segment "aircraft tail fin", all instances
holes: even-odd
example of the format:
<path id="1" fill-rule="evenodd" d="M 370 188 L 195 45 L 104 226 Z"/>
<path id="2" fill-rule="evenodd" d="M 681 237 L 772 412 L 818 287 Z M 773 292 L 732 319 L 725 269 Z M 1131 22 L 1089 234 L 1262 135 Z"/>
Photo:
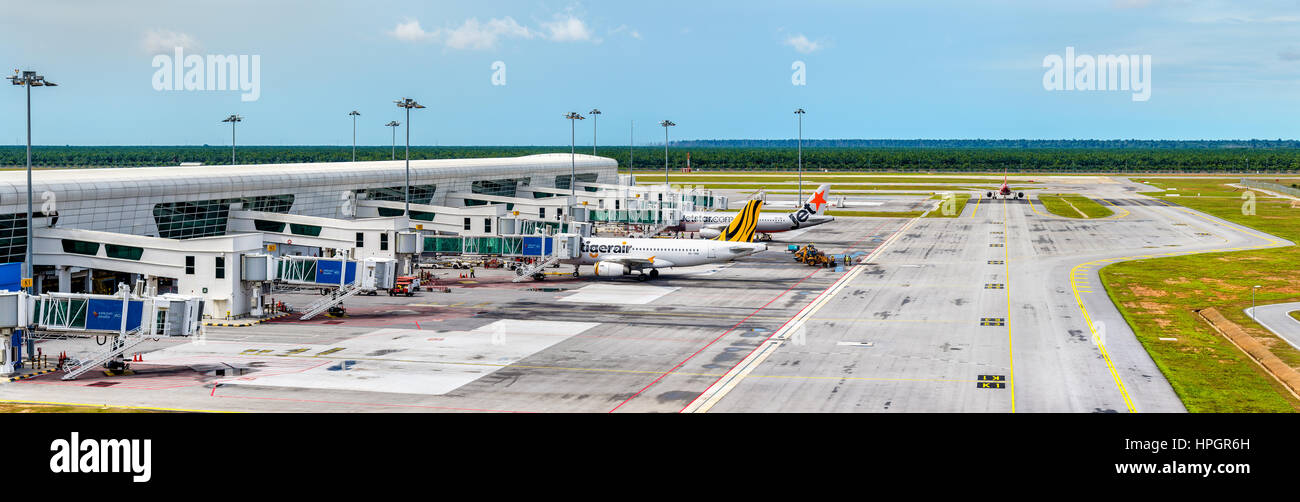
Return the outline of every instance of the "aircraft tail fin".
<path id="1" fill-rule="evenodd" d="M 749 201 L 739 213 L 715 240 L 738 242 L 751 242 L 755 234 L 759 216 L 763 202 L 757 198 Z"/>
<path id="2" fill-rule="evenodd" d="M 821 184 L 818 188 L 808 199 L 805 204 L 806 207 L 811 207 L 814 214 L 822 214 L 830 206 L 826 197 L 829 193 L 830 184 Z"/>

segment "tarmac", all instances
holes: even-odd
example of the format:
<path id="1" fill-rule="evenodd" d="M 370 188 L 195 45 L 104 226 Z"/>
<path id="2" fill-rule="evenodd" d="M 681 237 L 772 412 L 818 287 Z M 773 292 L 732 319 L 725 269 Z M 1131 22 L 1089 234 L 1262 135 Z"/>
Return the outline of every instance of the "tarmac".
<path id="1" fill-rule="evenodd" d="M 668 270 L 650 282 L 592 276 L 590 267 L 575 279 L 566 265 L 542 282 L 510 283 L 510 271 L 478 269 L 475 279 L 461 279 L 457 270 L 442 270 L 438 285 L 451 287 L 450 293 L 424 291 L 413 297 L 355 297 L 347 301 L 348 317 L 302 320 L 289 316 L 245 327 L 208 326 L 200 339 L 162 339 L 142 345 L 134 376 L 107 376 L 94 372 L 67 383 L 55 372 L 0 385 L 0 399 L 206 411 L 297 412 L 757 412 L 1178 412 L 1183 406 L 1100 287 L 1096 270 L 1110 262 L 1196 252 L 1287 245 L 1284 241 L 1160 200 L 1135 194 L 1141 187 L 1125 182 L 1072 187 L 1115 207 L 1116 215 L 1091 221 L 1049 215 L 1035 200 L 970 200 L 960 218 L 837 218 L 833 223 L 774 235 L 768 251 L 731 263 Z M 794 262 L 785 245 L 810 243 L 828 252 L 857 254 L 860 264 L 832 268 L 810 267 Z M 90 352 L 95 343 L 76 339 L 41 342 L 45 354 Z M 275 300 L 301 306 L 313 300 L 312 294 L 278 293 Z M 214 375 L 210 368 L 225 366 L 240 374 Z"/>

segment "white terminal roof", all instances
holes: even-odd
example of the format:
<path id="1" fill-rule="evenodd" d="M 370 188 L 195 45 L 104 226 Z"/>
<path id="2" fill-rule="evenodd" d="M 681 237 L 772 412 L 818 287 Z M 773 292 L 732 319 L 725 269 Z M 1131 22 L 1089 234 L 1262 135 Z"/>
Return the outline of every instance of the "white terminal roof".
<path id="1" fill-rule="evenodd" d="M 186 166 L 33 170 L 33 190 L 37 195 L 47 190 L 55 192 L 61 200 L 90 200 L 125 197 L 176 195 L 245 190 L 284 190 L 290 193 L 304 187 L 331 186 L 350 186 L 379 183 L 374 186 L 399 186 L 405 181 L 405 160 L 347 162 Z M 541 174 L 555 175 L 570 168 L 571 155 L 558 153 L 499 158 L 410 160 L 411 183 L 437 183 L 439 179 L 471 177 L 478 179 L 520 178 Z M 0 200 L 26 202 L 26 172 L 20 169 L 0 172 Z M 617 162 L 609 158 L 579 154 L 573 157 L 577 169 L 589 172 L 593 168 L 615 169 Z"/>

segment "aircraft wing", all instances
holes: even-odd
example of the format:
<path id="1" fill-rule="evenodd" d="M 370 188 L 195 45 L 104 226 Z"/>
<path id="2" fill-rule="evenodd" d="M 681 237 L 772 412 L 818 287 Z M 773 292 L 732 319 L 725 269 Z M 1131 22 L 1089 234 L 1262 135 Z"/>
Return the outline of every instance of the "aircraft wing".
<path id="1" fill-rule="evenodd" d="M 607 261 L 618 263 L 630 270 L 639 270 L 643 268 L 668 268 L 674 266 L 672 262 L 666 260 L 658 259 L 654 257 L 647 258 L 617 258 L 606 260 Z"/>

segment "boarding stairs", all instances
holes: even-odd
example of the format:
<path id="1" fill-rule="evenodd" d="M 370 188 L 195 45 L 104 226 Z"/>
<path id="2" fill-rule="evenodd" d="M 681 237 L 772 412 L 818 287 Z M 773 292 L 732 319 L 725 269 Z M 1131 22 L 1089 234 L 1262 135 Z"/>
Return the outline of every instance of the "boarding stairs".
<path id="1" fill-rule="evenodd" d="M 516 277 L 511 281 L 517 283 L 530 279 L 537 274 L 541 273 L 546 268 L 559 261 L 559 255 L 553 253 L 531 264 L 520 265 L 516 270 Z"/>
<path id="2" fill-rule="evenodd" d="M 65 361 L 66 372 L 62 380 L 72 380 L 91 370 L 104 364 L 131 348 L 145 341 L 149 337 L 138 327 L 122 336 L 114 336 L 107 349 L 86 359 Z"/>
<path id="3" fill-rule="evenodd" d="M 326 311 L 362 291 L 361 283 L 359 279 L 352 283 L 332 291 L 323 298 L 312 303 L 307 306 L 304 313 L 299 320 L 308 320 Z"/>

